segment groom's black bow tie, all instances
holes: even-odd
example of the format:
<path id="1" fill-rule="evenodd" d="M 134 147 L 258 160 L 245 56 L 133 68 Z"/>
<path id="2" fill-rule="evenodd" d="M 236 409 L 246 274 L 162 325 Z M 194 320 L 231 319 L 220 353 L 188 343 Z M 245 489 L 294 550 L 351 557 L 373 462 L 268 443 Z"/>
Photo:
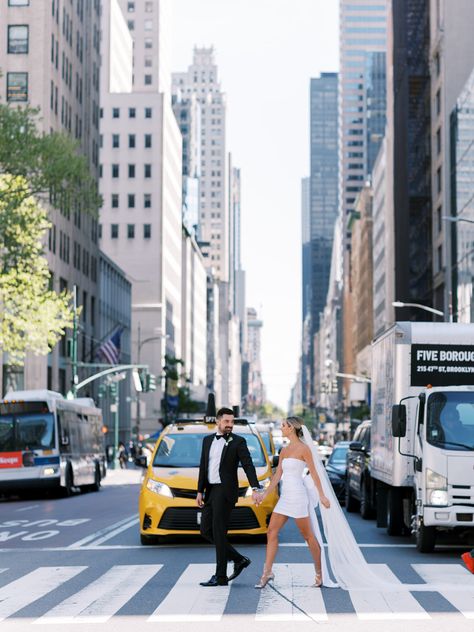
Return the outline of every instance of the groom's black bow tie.
<path id="1" fill-rule="evenodd" d="M 227 442 L 227 439 L 225 435 L 221 434 L 217 434 L 216 433 L 215 438 L 218 440 L 222 438 Z"/>

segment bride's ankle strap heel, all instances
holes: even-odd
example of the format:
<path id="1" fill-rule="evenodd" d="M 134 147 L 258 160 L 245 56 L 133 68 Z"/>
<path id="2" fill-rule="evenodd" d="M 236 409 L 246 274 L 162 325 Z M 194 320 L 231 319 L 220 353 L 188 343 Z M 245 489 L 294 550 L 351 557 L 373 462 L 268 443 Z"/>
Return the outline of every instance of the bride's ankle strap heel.
<path id="1" fill-rule="evenodd" d="M 315 580 L 313 587 L 315 587 L 320 588 L 322 585 L 322 574 L 321 569 L 320 571 L 316 571 Z"/>
<path id="2" fill-rule="evenodd" d="M 269 581 L 273 581 L 274 579 L 274 574 L 271 570 L 269 571 L 268 572 L 265 568 L 264 571 L 258 583 L 256 585 L 255 583 L 255 588 L 260 589 L 264 588 Z"/>

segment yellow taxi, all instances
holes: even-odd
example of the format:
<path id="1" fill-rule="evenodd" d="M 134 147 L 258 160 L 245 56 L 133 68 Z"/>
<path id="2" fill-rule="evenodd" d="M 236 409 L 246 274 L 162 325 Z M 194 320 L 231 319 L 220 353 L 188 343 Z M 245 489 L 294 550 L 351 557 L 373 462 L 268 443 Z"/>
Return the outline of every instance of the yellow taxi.
<path id="1" fill-rule="evenodd" d="M 195 502 L 202 443 L 205 436 L 216 432 L 216 424 L 201 420 L 179 420 L 164 429 L 157 442 L 144 477 L 139 498 L 140 538 L 142 544 L 153 544 L 164 536 L 189 535 L 196 535 L 200 533 L 201 510 Z M 266 533 L 271 514 L 279 496 L 276 491 L 268 495 L 263 503 L 256 507 L 252 500 L 252 491 L 243 469 L 239 468 L 238 474 L 239 486 L 239 497 L 231 517 L 229 533 L 236 535 L 262 535 Z M 274 463 L 268 455 L 260 436 L 245 420 L 236 419 L 233 432 L 245 438 L 260 484 L 264 487 L 269 485 Z M 144 462 L 138 459 L 136 463 L 145 466 Z"/>

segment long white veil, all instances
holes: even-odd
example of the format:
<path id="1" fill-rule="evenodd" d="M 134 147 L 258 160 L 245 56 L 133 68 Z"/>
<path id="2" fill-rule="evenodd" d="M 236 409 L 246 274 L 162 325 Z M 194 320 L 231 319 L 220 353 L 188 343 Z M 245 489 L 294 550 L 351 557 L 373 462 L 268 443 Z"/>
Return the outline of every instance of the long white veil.
<path id="1" fill-rule="evenodd" d="M 334 491 L 325 468 L 320 458 L 316 447 L 307 428 L 303 425 L 303 439 L 310 449 L 317 472 L 319 476 L 324 494 L 331 501 L 329 510 L 320 505 L 320 510 L 324 534 L 327 544 L 327 561 L 317 518 L 314 509 L 318 502 L 318 494 L 310 475 L 305 477 L 305 482 L 308 492 L 308 499 L 310 506 L 310 516 L 315 534 L 321 546 L 322 570 L 323 586 L 332 587 L 338 586 L 346 590 L 361 590 L 394 591 L 406 590 L 413 591 L 429 591 L 453 588 L 452 585 L 416 584 L 405 584 L 386 580 L 377 575 L 365 559 L 357 543 Z M 336 585 L 331 579 L 328 572 L 328 566 L 337 583 Z"/>

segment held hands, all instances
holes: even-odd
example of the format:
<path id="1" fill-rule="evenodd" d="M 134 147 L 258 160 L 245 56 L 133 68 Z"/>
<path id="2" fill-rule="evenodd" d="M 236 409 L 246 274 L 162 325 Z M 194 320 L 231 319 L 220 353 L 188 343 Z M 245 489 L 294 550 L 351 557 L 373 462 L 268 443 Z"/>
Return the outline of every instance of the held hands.
<path id="1" fill-rule="evenodd" d="M 263 491 L 259 491 L 255 490 L 252 494 L 252 499 L 256 506 L 259 506 L 263 501 L 265 497 L 265 493 Z"/>
<path id="2" fill-rule="evenodd" d="M 325 508 L 329 509 L 330 507 L 330 502 L 327 497 L 323 495 L 323 496 L 320 497 L 320 502 Z"/>
<path id="3" fill-rule="evenodd" d="M 197 495 L 196 499 L 196 503 L 198 507 L 202 508 L 204 505 L 203 498 L 203 494 L 199 492 Z"/>

